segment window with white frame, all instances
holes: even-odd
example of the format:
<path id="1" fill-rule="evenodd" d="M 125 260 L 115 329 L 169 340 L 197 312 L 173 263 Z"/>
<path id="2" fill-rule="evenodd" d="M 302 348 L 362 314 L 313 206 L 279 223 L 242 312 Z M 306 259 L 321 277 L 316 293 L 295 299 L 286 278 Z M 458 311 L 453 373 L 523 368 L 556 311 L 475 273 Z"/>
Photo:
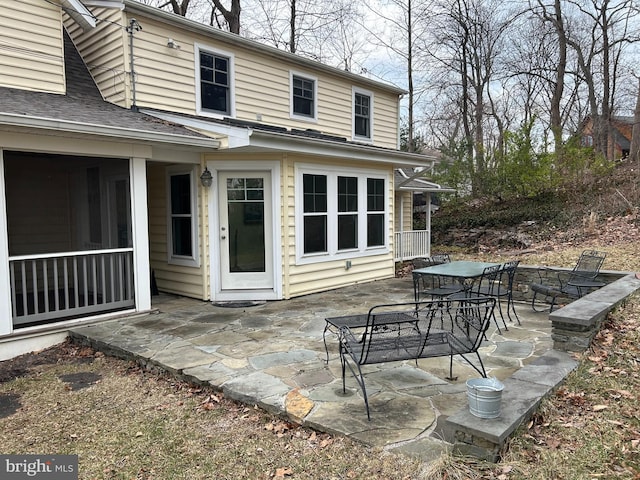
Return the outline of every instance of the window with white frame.
<path id="1" fill-rule="evenodd" d="M 231 54 L 221 52 L 217 52 L 206 48 L 199 47 L 196 51 L 198 79 L 197 86 L 197 109 L 199 113 L 226 116 L 233 116 L 233 58 Z"/>
<path id="2" fill-rule="evenodd" d="M 297 254 L 301 261 L 320 261 L 329 256 L 336 258 L 380 253 L 387 248 L 387 221 L 386 190 L 387 180 L 384 174 L 348 169 L 332 168 L 331 173 L 312 166 L 298 166 L 296 175 L 297 197 L 301 206 L 297 212 L 301 218 L 296 222 Z"/>
<path id="3" fill-rule="evenodd" d="M 317 117 L 317 79 L 310 77 L 291 72 L 291 116 L 306 120 L 315 120 Z"/>
<path id="4" fill-rule="evenodd" d="M 174 167 L 167 170 L 167 204 L 168 220 L 167 225 L 168 263 L 189 266 L 198 266 L 197 229 L 197 192 L 194 168 L 190 167 Z"/>
<path id="5" fill-rule="evenodd" d="M 363 140 L 372 140 L 372 128 L 373 94 L 364 90 L 354 89 L 353 92 L 353 135 L 354 139 Z"/>
<path id="6" fill-rule="evenodd" d="M 385 187 L 383 179 L 375 178 L 367 178 L 367 247 L 375 247 L 384 246 L 385 242 Z"/>

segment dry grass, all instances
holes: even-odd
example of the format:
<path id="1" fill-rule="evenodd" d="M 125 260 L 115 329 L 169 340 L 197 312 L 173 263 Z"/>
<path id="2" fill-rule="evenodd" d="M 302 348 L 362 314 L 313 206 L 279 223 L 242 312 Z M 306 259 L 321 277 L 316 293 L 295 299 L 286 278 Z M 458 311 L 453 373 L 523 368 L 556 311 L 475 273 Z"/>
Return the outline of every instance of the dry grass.
<path id="1" fill-rule="evenodd" d="M 419 478 L 422 465 L 410 459 L 367 448 L 343 438 L 314 432 L 278 419 L 262 411 L 229 401 L 212 391 L 177 381 L 167 376 L 142 370 L 132 364 L 70 345 L 64 345 L 44 353 L 52 363 L 28 366 L 26 374 L 0 385 L 0 399 L 13 395 L 21 404 L 16 412 L 0 419 L 3 453 L 37 453 L 78 454 L 81 479 L 269 479 L 274 478 L 321 479 Z M 76 374 L 91 379 L 91 373 L 99 380 L 85 383 L 85 388 L 75 389 L 72 383 L 62 381 Z"/>

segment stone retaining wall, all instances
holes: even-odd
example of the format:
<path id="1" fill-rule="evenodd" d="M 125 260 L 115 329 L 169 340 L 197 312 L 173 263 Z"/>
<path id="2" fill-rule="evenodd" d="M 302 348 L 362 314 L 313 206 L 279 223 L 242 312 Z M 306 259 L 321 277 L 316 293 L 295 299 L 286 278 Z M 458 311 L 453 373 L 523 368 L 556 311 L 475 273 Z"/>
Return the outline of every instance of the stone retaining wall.
<path id="1" fill-rule="evenodd" d="M 553 311 L 549 317 L 552 324 L 552 338 L 554 342 L 554 349 L 571 352 L 582 352 L 588 348 L 592 339 L 599 330 L 602 322 L 608 313 L 615 308 L 636 290 L 640 288 L 640 282 L 633 273 L 612 271 L 603 271 L 598 275 L 597 280 L 604 282 L 605 286 L 577 300 L 566 298 L 558 297 L 559 305 L 566 305 Z M 538 274 L 539 266 L 518 266 L 514 284 L 514 300 L 531 303 L 533 293 L 528 285 L 540 281 Z M 572 270 L 565 268 L 553 268 L 552 271 L 566 273 Z"/>
<path id="2" fill-rule="evenodd" d="M 520 425 L 531 417 L 542 399 L 563 382 L 565 377 L 578 365 L 568 352 L 581 352 L 587 349 L 607 315 L 640 288 L 640 280 L 635 274 L 605 271 L 598 278 L 609 284 L 551 313 L 548 317 L 552 323 L 552 337 L 554 341 L 554 349 L 546 353 L 538 360 L 522 368 L 511 377 L 505 380 L 505 393 L 502 400 L 502 413 L 499 419 L 481 419 L 471 415 L 468 408 L 462 409 L 447 419 L 447 424 L 454 434 L 454 451 L 464 455 L 472 455 L 491 461 L 498 461 L 504 444 Z M 537 278 L 536 267 L 523 266 L 518 268 L 516 279 L 518 294 L 515 301 L 531 301 L 531 293 L 528 285 Z"/>

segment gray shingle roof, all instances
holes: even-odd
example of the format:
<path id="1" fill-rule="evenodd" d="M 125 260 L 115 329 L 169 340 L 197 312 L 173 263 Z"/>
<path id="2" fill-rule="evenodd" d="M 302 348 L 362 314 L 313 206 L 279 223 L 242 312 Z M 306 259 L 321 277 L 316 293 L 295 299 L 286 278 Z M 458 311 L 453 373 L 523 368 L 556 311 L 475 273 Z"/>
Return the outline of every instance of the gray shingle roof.
<path id="1" fill-rule="evenodd" d="M 188 136 L 200 139 L 207 137 L 177 125 L 128 109 L 104 101 L 81 57 L 65 31 L 65 70 L 67 82 L 67 93 L 63 95 L 0 87 L 0 113 L 14 114 L 47 119 L 80 123 L 105 127 L 114 127 L 159 134 Z"/>

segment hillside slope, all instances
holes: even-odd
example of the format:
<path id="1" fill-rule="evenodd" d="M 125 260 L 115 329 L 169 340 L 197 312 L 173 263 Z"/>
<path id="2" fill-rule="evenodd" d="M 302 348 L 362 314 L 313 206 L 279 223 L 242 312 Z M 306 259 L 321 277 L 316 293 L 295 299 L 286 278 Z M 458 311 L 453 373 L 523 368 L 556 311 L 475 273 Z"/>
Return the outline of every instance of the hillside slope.
<path id="1" fill-rule="evenodd" d="M 637 245 L 637 251 L 640 258 L 640 163 L 625 161 L 618 163 L 610 173 L 601 177 L 585 177 L 578 183 L 570 183 L 562 190 L 533 198 L 519 198 L 503 201 L 492 199 L 474 200 L 463 205 L 444 202 L 442 208 L 432 217 L 432 249 L 459 249 L 470 253 L 513 252 L 532 250 L 536 251 L 553 250 L 564 247 L 587 245 L 607 246 L 625 244 Z"/>

